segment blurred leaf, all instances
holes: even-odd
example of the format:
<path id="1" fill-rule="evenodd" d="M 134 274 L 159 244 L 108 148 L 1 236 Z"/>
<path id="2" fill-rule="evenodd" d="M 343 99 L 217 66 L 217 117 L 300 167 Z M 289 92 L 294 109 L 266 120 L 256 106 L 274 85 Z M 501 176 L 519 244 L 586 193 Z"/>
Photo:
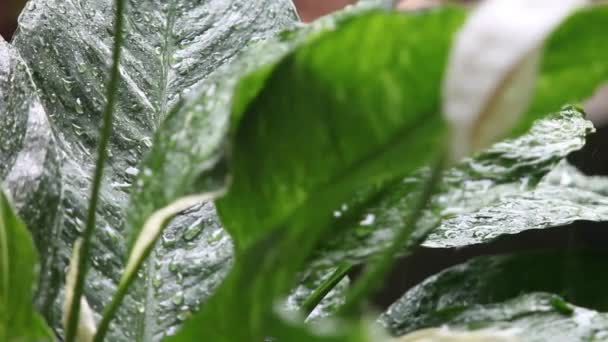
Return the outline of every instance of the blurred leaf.
<path id="1" fill-rule="evenodd" d="M 222 221 L 236 241 L 236 262 L 224 284 L 172 341 L 207 338 L 216 341 L 260 340 L 269 333 L 273 303 L 294 285 L 296 274 L 318 243 L 332 228 L 333 213 L 358 187 L 381 183 L 412 172 L 436 157 L 443 149 L 444 126 L 437 110 L 439 84 L 451 37 L 444 33 L 461 24 L 462 11 L 441 10 L 421 15 L 374 12 L 357 16 L 339 23 L 338 28 L 319 34 L 282 59 L 267 77 L 265 85 L 231 130 L 231 164 L 233 181 L 227 195 L 216 202 Z M 416 35 L 386 35 L 385 32 L 406 32 L 416 29 Z M 364 51 L 341 60 L 345 51 Z M 239 329 L 233 329 L 234 322 L 239 322 Z"/>
<path id="2" fill-rule="evenodd" d="M 37 262 L 38 256 L 31 235 L 21 220 L 17 217 L 4 193 L 0 189 L 0 341 L 54 341 L 53 334 L 44 321 L 33 309 L 33 291 L 37 276 Z"/>
<path id="3" fill-rule="evenodd" d="M 601 48 L 608 44 L 608 30 L 604 24 L 608 18 L 608 5 L 597 4 L 580 10 L 575 13 L 563 23 L 557 29 L 546 42 L 534 98 L 528 111 L 513 132 L 516 134 L 524 132 L 531 126 L 534 121 L 548 113 L 556 111 L 566 103 L 579 103 L 593 94 L 594 90 L 602 83 L 608 79 L 608 63 L 604 63 L 608 57 L 608 50 Z"/>
<path id="4" fill-rule="evenodd" d="M 7 107 L 1 107 L 0 130 L 12 132 L 0 151 L 0 174 L 10 190 L 18 195 L 17 204 L 20 211 L 34 214 L 26 217 L 43 257 L 43 283 L 40 307 L 50 311 L 45 314 L 53 326 L 59 327 L 63 274 L 69 260 L 71 245 L 79 234 L 87 206 L 94 160 L 109 65 L 112 41 L 113 0 L 64 1 L 56 0 L 31 0 L 23 12 L 13 45 L 23 58 L 19 79 L 32 76 L 42 106 L 35 107 L 34 93 L 28 95 L 18 83 L 2 83 L 2 99 L 6 98 Z M 125 240 L 122 236 L 123 212 L 142 154 L 150 147 L 153 133 L 174 106 L 179 106 L 181 94 L 196 90 L 213 71 L 232 60 L 237 53 L 253 41 L 263 39 L 293 25 L 296 18 L 291 1 L 178 1 L 160 2 L 132 0 L 127 18 L 124 53 L 121 62 L 121 80 L 113 135 L 110 144 L 106 183 L 102 187 L 91 269 L 84 292 L 95 312 L 100 312 L 115 290 L 125 259 Z M 213 206 L 199 206 L 190 210 L 190 215 L 176 219 L 188 232 L 170 239 L 148 269 L 159 271 L 142 278 L 125 303 L 108 339 L 115 341 L 130 341 L 134 339 L 157 340 L 180 323 L 197 301 L 206 298 L 225 273 L 226 259 L 231 253 L 231 242 L 219 229 Z M 197 271 L 178 270 L 177 264 L 183 261 Z M 203 278 L 208 286 L 200 289 Z M 28 164 L 17 164 L 21 157 Z"/>
<path id="5" fill-rule="evenodd" d="M 452 159 L 458 160 L 471 154 L 504 137 L 517 124 L 532 98 L 544 41 L 561 22 L 577 9 L 586 4 L 586 0 L 564 0 L 557 2 L 551 0 L 517 1 L 488 0 L 480 3 L 475 7 L 463 26 L 456 34 L 448 62 L 442 89 L 442 109 L 450 128 L 450 148 Z"/>
<path id="6" fill-rule="evenodd" d="M 591 252 L 543 252 L 514 255 L 481 257 L 441 272 L 408 291 L 381 316 L 380 321 L 398 336 L 418 329 L 446 324 L 450 326 L 469 329 L 477 329 L 489 327 L 516 328 L 521 331 L 517 336 L 524 341 L 546 340 L 550 336 L 567 336 L 564 341 L 586 340 L 584 337 L 608 328 L 608 316 L 590 310 L 606 311 L 608 307 L 608 296 L 603 295 L 608 275 L 603 271 L 607 261 L 605 255 Z M 522 294 L 544 292 L 557 294 L 569 302 L 587 309 L 573 307 L 552 295 Z"/>

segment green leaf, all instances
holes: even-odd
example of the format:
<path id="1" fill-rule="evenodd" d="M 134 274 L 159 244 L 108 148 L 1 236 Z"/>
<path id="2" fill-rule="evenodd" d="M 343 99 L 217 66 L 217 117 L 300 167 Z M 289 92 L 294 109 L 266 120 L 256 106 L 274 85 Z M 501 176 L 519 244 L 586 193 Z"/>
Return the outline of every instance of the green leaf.
<path id="1" fill-rule="evenodd" d="M 238 247 L 244 248 L 283 222 L 328 188 L 345 186 L 343 192 L 352 192 L 356 183 L 378 184 L 399 174 L 410 173 L 437 155 L 443 135 L 443 122 L 437 112 L 438 88 L 445 52 L 449 48 L 450 38 L 442 32 L 458 25 L 462 18 L 460 12 L 445 10 L 421 16 L 375 13 L 348 20 L 336 30 L 319 36 L 316 40 L 301 47 L 281 61 L 269 78 L 264 88 L 232 132 L 232 183 L 228 194 L 217 202 L 219 211 L 226 228 L 235 238 Z M 349 51 L 358 46 L 371 50 L 336 64 L 343 51 Z M 407 30 L 416 26 L 416 34 L 404 36 L 392 35 L 378 39 L 386 31 L 395 32 Z M 395 157 L 407 152 L 407 160 Z"/>
<path id="2" fill-rule="evenodd" d="M 463 12 L 455 10 L 439 10 L 420 15 L 374 12 L 359 15 L 340 22 L 335 29 L 320 33 L 283 58 L 267 77 L 265 85 L 230 131 L 230 157 L 233 181 L 226 196 L 216 202 L 223 224 L 236 241 L 236 262 L 227 279 L 217 292 L 172 341 L 206 338 L 216 341 L 259 340 L 269 333 L 273 302 L 286 293 L 294 283 L 296 274 L 320 240 L 331 229 L 334 211 L 360 187 L 382 183 L 420 168 L 443 151 L 444 124 L 437 110 L 442 69 L 450 42 L 449 33 L 462 22 Z M 386 36 L 386 32 L 414 32 L 417 34 Z M 360 51 L 344 60 L 344 51 Z M 234 322 L 239 322 L 239 329 L 233 329 Z"/>
<path id="3" fill-rule="evenodd" d="M 33 290 L 37 276 L 37 262 L 38 256 L 31 235 L 23 223 L 16 215 L 4 193 L 0 189 L 0 341 L 50 341 L 54 339 L 53 334 L 44 321 L 33 309 Z"/>
<path id="4" fill-rule="evenodd" d="M 503 321 L 507 323 L 512 319 L 514 327 L 524 328 L 527 324 L 545 326 L 543 330 L 538 327 L 524 332 L 536 331 L 552 336 L 556 330 L 547 329 L 551 322 L 558 325 L 554 329 L 565 329 L 576 321 L 578 315 L 587 312 L 590 319 L 595 314 L 590 310 L 573 308 L 550 296 L 547 304 L 535 306 L 539 299 L 548 297 L 531 296 L 518 298 L 522 294 L 538 292 L 553 293 L 576 305 L 595 310 L 604 311 L 608 310 L 608 297 L 603 295 L 606 281 L 608 277 L 603 270 L 607 261 L 605 255 L 591 252 L 581 252 L 559 251 L 500 256 L 480 257 L 441 272 L 408 291 L 381 316 L 380 321 L 391 330 L 393 334 L 399 335 L 426 327 L 439 326 L 443 324 L 481 328 L 487 324 L 492 326 Z M 592 326 L 580 326 L 580 334 L 593 332 Z M 560 319 L 571 321 L 559 326 Z M 606 325 L 606 316 L 600 319 Z"/>
<path id="5" fill-rule="evenodd" d="M 24 11 L 13 44 L 24 60 L 24 70 L 32 76 L 48 121 L 47 127 L 24 123 L 25 109 L 1 111 L 8 119 L 0 125 L 14 125 L 21 133 L 8 140 L 9 151 L 0 151 L 2 162 L 7 155 L 9 171 L 18 157 L 32 155 L 30 150 L 22 149 L 23 131 L 33 131 L 35 127 L 48 142 L 36 141 L 35 150 L 49 157 L 26 166 L 33 170 L 43 170 L 36 183 L 27 183 L 25 176 L 14 181 L 23 185 L 19 190 L 25 200 L 19 206 L 38 214 L 46 224 L 32 224 L 36 240 L 42 251 L 50 250 L 42 273 L 48 284 L 44 307 L 49 309 L 47 316 L 54 326 L 59 326 L 62 284 L 73 241 L 79 234 L 87 207 L 94 156 L 103 105 L 112 43 L 113 2 L 108 0 L 69 1 L 47 0 L 31 0 Z M 100 312 L 116 288 L 125 256 L 126 243 L 122 233 L 124 217 L 123 211 L 142 155 L 150 146 L 153 133 L 175 105 L 179 107 L 181 94 L 198 91 L 201 84 L 213 71 L 232 60 L 237 53 L 253 41 L 263 39 L 294 23 L 297 17 L 289 0 L 255 2 L 235 1 L 172 1 L 161 3 L 132 1 L 128 12 L 114 132 L 111 138 L 105 183 L 102 189 L 92 256 L 92 267 L 84 292 L 94 310 Z M 128 298 L 108 339 L 112 340 L 157 339 L 180 323 L 193 305 L 206 297 L 225 272 L 225 258 L 230 255 L 230 240 L 218 229 L 213 207 L 200 206 L 191 210 L 189 216 L 177 218 L 179 224 L 191 226 L 186 237 L 166 246 L 152 262 L 151 269 L 157 262 L 159 271 L 172 274 L 155 290 L 156 274 L 143 278 Z M 10 99 L 17 98 L 19 89 L 4 88 L 1 93 Z M 182 261 L 192 268 L 172 273 Z M 51 150 L 58 155 L 59 163 L 53 168 Z M 210 285 L 204 288 L 197 286 L 202 278 Z M 21 166 L 17 176 L 27 175 L 26 168 Z M 35 197 L 36 191 L 50 194 L 45 197 Z M 8 181 L 2 168 L 3 181 Z"/>
<path id="6" fill-rule="evenodd" d="M 226 138 L 231 124 L 236 125 L 245 109 L 261 90 L 280 60 L 291 51 L 325 31 L 334 29 L 340 22 L 377 6 L 376 4 L 361 4 L 320 20 L 311 25 L 301 26 L 295 29 L 284 31 L 277 37 L 262 42 L 254 41 L 231 62 L 216 70 L 204 81 L 198 91 L 185 99 L 183 105 L 175 107 L 156 133 L 152 146 L 143 163 L 143 168 L 149 171 L 140 175 L 131 195 L 127 218 L 127 227 L 131 247 L 148 217 L 155 211 L 168 205 L 180 197 L 196 193 L 201 193 L 223 187 L 226 181 Z"/>
<path id="7" fill-rule="evenodd" d="M 592 181 L 575 170 L 559 164 L 569 153 L 583 147 L 587 135 L 593 131 L 592 123 L 584 119 L 583 114 L 571 107 L 540 120 L 523 136 L 498 143 L 474 157 L 465 160 L 445 172 L 440 188 L 441 192 L 435 197 L 432 208 L 427 211 L 419 229 L 424 230 L 431 226 L 438 225 L 422 245 L 429 247 L 460 247 L 489 241 L 503 234 L 514 234 L 530 229 L 549 228 L 581 220 L 601 221 L 606 218 L 600 205 L 588 207 L 598 195 L 576 192 L 577 185 Z M 327 242 L 313 262 L 313 267 L 327 267 L 344 260 L 359 264 L 379 252 L 391 242 L 396 230 L 404 224 L 404 212 L 408 212 L 415 198 L 417 186 L 426 173 L 424 169 L 413 177 L 406 178 L 388 188 L 379 196 L 364 204 L 345 211 L 340 226 L 347 227 L 345 231 Z M 570 175 L 580 181 L 576 183 L 559 183 L 560 174 Z"/>

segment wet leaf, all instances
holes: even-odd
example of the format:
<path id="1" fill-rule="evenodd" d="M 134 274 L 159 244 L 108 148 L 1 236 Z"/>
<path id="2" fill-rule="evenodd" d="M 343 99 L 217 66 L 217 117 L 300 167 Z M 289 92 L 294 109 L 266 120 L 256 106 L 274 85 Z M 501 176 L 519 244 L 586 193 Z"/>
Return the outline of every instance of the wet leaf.
<path id="1" fill-rule="evenodd" d="M 24 75 L 31 74 L 42 106 L 39 115 L 29 109 L 34 100 L 24 99 L 17 108 L 19 86 L 2 87 L 11 106 L 19 110 L 2 110 L 2 128 L 15 129 L 15 135 L 3 143 L 10 147 L 2 153 L 2 177 L 8 188 L 19 190 L 18 209 L 35 213 L 43 223 L 30 223 L 44 260 L 42 281 L 48 282 L 40 306 L 48 309 L 47 317 L 54 326 L 59 326 L 63 275 L 69 259 L 72 243 L 79 234 L 86 211 L 103 104 L 112 43 L 113 2 L 108 0 L 68 1 L 34 0 L 29 2 L 21 17 L 13 45 L 23 58 Z M 172 1 L 161 3 L 153 1 L 131 1 L 127 18 L 124 54 L 121 63 L 121 81 L 105 183 L 102 189 L 91 269 L 84 291 L 94 311 L 99 312 L 111 297 L 120 276 L 127 250 L 122 230 L 125 207 L 134 178 L 139 172 L 140 157 L 150 147 L 153 133 L 174 106 L 179 106 L 182 94 L 196 90 L 213 71 L 230 61 L 244 47 L 292 25 L 296 18 L 290 1 L 259 1 Z M 177 219 L 177 223 L 189 227 L 187 237 L 166 235 L 167 244 L 159 249 L 159 256 L 151 261 L 150 268 L 159 272 L 143 278 L 127 299 L 109 339 L 119 341 L 140 338 L 147 340 L 157 339 L 180 323 L 198 301 L 206 297 L 225 271 L 225 258 L 231 254 L 231 242 L 215 228 L 218 224 L 213 207 L 199 206 L 190 210 L 190 214 Z M 28 160 L 27 166 L 15 164 L 20 158 L 39 156 L 43 159 Z M 40 137 L 27 144 L 29 132 L 37 132 Z M 28 109 L 30 120 L 38 119 L 41 123 L 33 124 L 26 122 Z M 206 280 L 207 287 L 199 288 L 201 278 Z M 14 180 L 5 175 L 12 169 L 15 176 Z M 162 281 L 154 280 L 162 271 Z M 22 184 L 19 189 L 10 184 Z"/>
<path id="2" fill-rule="evenodd" d="M 421 342 L 430 339 L 437 342 L 476 341 L 482 342 L 551 341 L 594 341 L 604 339 L 608 333 L 608 314 L 571 305 L 558 296 L 545 293 L 534 293 L 520 296 L 501 303 L 482 305 L 474 305 L 462 311 L 446 320 L 441 328 L 426 329 L 403 336 L 398 342 Z"/>
<path id="3" fill-rule="evenodd" d="M 2 140 L 0 144 L 0 178 L 7 191 L 11 196 L 20 216 L 24 218 L 26 226 L 30 227 L 37 249 L 41 256 L 40 261 L 42 270 L 35 299 L 37 308 L 47 316 L 50 304 L 56 294 L 52 276 L 48 271 L 54 263 L 55 245 L 48 243 L 48 237 L 58 235 L 58 229 L 55 224 L 61 190 L 58 155 L 54 138 L 52 134 L 45 110 L 40 101 L 26 65 L 14 48 L 0 39 L 0 107 L 0 136 Z"/>
<path id="4" fill-rule="evenodd" d="M 607 218 L 600 203 L 593 207 L 588 207 L 601 195 L 580 191 L 600 181 L 583 175 L 571 167 L 560 163 L 570 152 L 578 150 L 584 145 L 586 136 L 594 130 L 592 124 L 583 118 L 583 114 L 571 106 L 562 111 L 539 121 L 523 136 L 498 143 L 474 157 L 465 160 L 445 172 L 440 188 L 441 192 L 436 196 L 419 229 L 426 230 L 430 226 L 438 225 L 423 245 L 429 247 L 460 247 L 489 241 L 503 234 L 513 234 L 530 229 L 549 228 L 569 223 L 576 220 L 603 220 Z M 404 224 L 404 212 L 408 212 L 421 177 L 425 175 L 424 169 L 417 175 L 392 184 L 379 196 L 364 205 L 361 211 L 353 209 L 354 215 L 344 217 L 338 224 L 351 228 L 329 241 L 319 253 L 313 264 L 319 267 L 328 266 L 345 259 L 355 263 L 364 261 L 389 244 L 396 229 Z M 576 179 L 576 182 L 562 183 L 560 177 Z"/>
<path id="5" fill-rule="evenodd" d="M 608 181 L 605 177 L 596 177 L 584 175 L 573 166 L 563 161 L 543 179 L 535 189 L 527 192 L 504 194 L 499 196 L 497 200 L 479 210 L 449 218 L 428 238 L 424 245 L 428 247 L 458 247 L 491 241 L 501 235 L 508 234 L 515 234 L 532 229 L 545 229 L 567 225 L 577 221 L 603 222 L 608 220 L 608 211 L 606 210 Z"/>
<path id="6" fill-rule="evenodd" d="M 446 10 L 420 15 L 374 12 L 363 14 L 340 22 L 335 29 L 320 33 L 283 58 L 268 75 L 263 88 L 239 118 L 238 111 L 230 131 L 232 183 L 227 194 L 216 202 L 223 223 L 235 240 L 236 262 L 226 280 L 215 294 L 171 341 L 206 338 L 216 341 L 260 340 L 273 331 L 270 322 L 277 320 L 272 311 L 274 302 L 286 294 L 296 281 L 296 275 L 318 242 L 331 230 L 334 212 L 358 187 L 380 183 L 411 172 L 431 161 L 442 152 L 443 124 L 437 109 L 439 93 L 438 88 L 451 36 L 443 34 L 461 24 L 463 12 Z M 336 64 L 345 51 L 367 51 Z M 405 32 L 416 28 L 417 35 L 384 35 L 386 31 Z M 240 329 L 232 329 L 233 322 L 240 322 Z M 405 161 L 398 156 L 409 155 Z"/>
<path id="7" fill-rule="evenodd" d="M 527 198 L 536 183 L 569 153 L 584 146 L 585 138 L 592 128 L 591 123 L 581 119 L 579 114 L 537 123 L 531 130 L 531 134 L 510 142 L 498 144 L 473 159 L 466 160 L 447 173 L 444 183 L 444 194 L 435 201 L 434 213 L 428 215 L 429 224 L 441 225 L 424 245 L 440 247 L 454 247 L 488 241 L 504 233 L 516 233 L 527 229 L 546 228 L 582 219 L 604 220 L 602 209 L 596 215 L 588 211 L 577 217 L 575 208 L 567 206 L 557 208 L 570 210 L 563 211 L 542 207 L 546 199 L 536 197 L 536 214 L 522 213 L 523 207 L 518 207 L 520 211 L 506 211 L 505 215 L 514 220 L 513 226 L 499 224 L 501 212 L 505 207 L 499 205 L 501 196 L 512 194 L 512 200 L 504 204 L 518 203 L 515 193 L 521 192 L 520 200 Z M 608 35 L 600 33 L 608 16 L 608 7 L 604 6 L 581 9 L 561 24 L 550 37 L 545 45 L 534 99 L 530 108 L 513 131 L 514 135 L 525 134 L 537 119 L 556 111 L 566 103 L 581 101 L 592 93 L 596 86 L 608 78 L 608 65 L 599 61 L 606 60 L 605 51 L 597 47 L 608 44 Z M 369 202 L 355 196 L 350 211 L 338 212 L 341 216 L 336 225 L 344 229 L 345 233 L 333 238 L 318 255 L 313 264 L 324 267 L 332 267 L 342 260 L 361 262 L 381 249 L 393 237 L 393 230 L 403 224 L 404 215 L 411 202 L 410 193 L 414 192 L 419 181 L 415 178 L 409 178 L 387 187 L 383 193 Z M 484 211 L 491 211 L 490 217 L 486 217 Z M 473 226 L 481 227 L 477 234 Z M 561 195 L 555 193 L 546 196 Z"/>
<path id="8" fill-rule="evenodd" d="M 54 341 L 53 334 L 44 321 L 34 309 L 33 302 L 34 288 L 37 276 L 37 262 L 38 256 L 31 235 L 23 223 L 16 215 L 4 192 L 0 189 L 0 341 Z"/>
<path id="9" fill-rule="evenodd" d="M 584 341 L 604 338 L 608 328 L 608 314 L 603 313 L 608 307 L 608 297 L 601 295 L 606 279 L 602 270 L 606 262 L 606 255 L 590 252 L 544 252 L 515 255 L 481 257 L 451 268 L 429 278 L 419 285 L 411 289 L 381 316 L 380 322 L 389 328 L 393 334 L 400 335 L 422 328 L 446 325 L 455 330 L 471 330 L 486 329 L 511 330 L 520 341 L 547 341 L 558 335 L 564 341 Z"/>

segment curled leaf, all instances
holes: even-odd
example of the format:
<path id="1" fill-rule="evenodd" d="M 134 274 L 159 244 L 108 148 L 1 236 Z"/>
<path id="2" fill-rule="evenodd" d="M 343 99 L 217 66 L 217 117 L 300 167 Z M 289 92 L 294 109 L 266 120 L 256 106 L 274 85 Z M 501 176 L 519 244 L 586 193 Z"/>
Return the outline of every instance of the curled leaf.
<path id="1" fill-rule="evenodd" d="M 555 28 L 573 11 L 586 3 L 586 0 L 567 0 L 558 2 L 550 0 L 533 1 L 521 0 L 488 0 L 481 5 L 473 13 L 457 36 L 451 53 L 443 86 L 443 111 L 452 129 L 452 158 L 457 160 L 479 149 L 500 138 L 512 129 L 530 102 L 539 66 L 541 44 Z"/>
<path id="2" fill-rule="evenodd" d="M 72 314 L 69 310 L 70 310 L 73 297 L 74 286 L 76 282 L 77 271 L 79 263 L 79 253 L 82 242 L 80 239 L 75 242 L 68 272 L 66 276 L 66 283 L 64 304 L 62 321 L 65 329 L 67 329 L 67 325 Z M 79 318 L 76 337 L 76 342 L 88 342 L 92 341 L 96 331 L 95 320 L 94 322 L 93 312 L 84 296 L 81 299 Z"/>

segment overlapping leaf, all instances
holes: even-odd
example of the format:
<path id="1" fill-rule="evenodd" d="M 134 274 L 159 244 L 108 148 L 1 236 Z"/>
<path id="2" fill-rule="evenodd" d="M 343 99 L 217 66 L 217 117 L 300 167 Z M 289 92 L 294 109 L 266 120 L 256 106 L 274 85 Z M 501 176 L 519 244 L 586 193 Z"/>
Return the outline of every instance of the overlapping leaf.
<path id="1" fill-rule="evenodd" d="M 57 282 L 46 287 L 47 299 L 61 301 L 58 293 L 70 253 L 70 246 L 78 234 L 86 210 L 91 176 L 95 157 L 93 152 L 97 140 L 113 37 L 112 27 L 113 13 L 112 1 L 71 1 L 31 0 L 22 15 L 13 44 L 25 61 L 23 66 L 32 76 L 40 97 L 42 116 L 49 124 L 24 122 L 30 106 L 11 104 L 16 110 L 2 111 L 2 125 L 21 133 L 2 141 L 8 148 L 0 154 L 10 162 L 2 176 L 12 168 L 16 170 L 15 184 L 22 184 L 19 195 L 25 199 L 18 203 L 20 210 L 32 210 L 44 223 L 30 222 L 37 243 L 45 255 L 44 279 L 52 279 Z M 234 1 L 131 1 L 126 26 L 126 44 L 121 65 L 121 79 L 114 133 L 112 137 L 106 182 L 103 187 L 92 259 L 93 267 L 84 292 L 95 310 L 99 311 L 110 298 L 119 277 L 125 250 L 125 241 L 122 237 L 123 210 L 142 154 L 151 144 L 153 131 L 168 115 L 169 109 L 178 104 L 181 94 L 198 88 L 210 73 L 233 58 L 243 47 L 291 25 L 296 18 L 290 1 Z M 226 255 L 230 255 L 230 241 L 214 232 L 215 209 L 207 207 L 192 208 L 194 214 L 181 218 L 179 223 L 191 226 L 186 238 L 163 250 L 157 260 L 161 271 L 176 276 L 167 277 L 156 292 L 154 277 L 143 279 L 127 301 L 110 338 L 114 340 L 157 339 L 187 315 L 188 306 L 207 295 L 224 271 Z M 175 259 L 199 266 L 194 273 L 171 271 L 178 268 Z M 17 100 L 20 87 L 3 87 L 3 96 Z M 57 327 L 59 302 L 44 307 L 55 309 L 46 316 Z M 15 162 L 22 158 L 39 155 L 43 157 L 17 169 Z M 30 130 L 47 139 L 26 144 Z M 28 170 L 36 171 L 37 182 L 27 182 Z M 52 152 L 56 147 L 59 166 L 52 167 Z M 52 260 L 52 255 L 51 247 L 56 249 L 59 258 Z M 201 279 L 206 279 L 208 286 L 199 288 Z M 36 197 L 36 190 L 50 195 Z M 218 259 L 206 257 L 214 252 Z M 204 226 L 211 228 L 198 235 Z M 207 267 L 207 272 L 200 272 L 201 267 Z M 30 109 L 29 117 L 35 118 Z"/>
<path id="2" fill-rule="evenodd" d="M 564 210 L 577 203 L 582 207 L 598 196 L 581 192 L 574 196 L 579 185 L 581 191 L 587 182 L 592 181 L 571 168 L 557 166 L 570 152 L 578 150 L 584 145 L 586 136 L 594 130 L 592 124 L 584 118 L 582 113 L 571 107 L 544 119 L 540 120 L 523 136 L 498 143 L 473 158 L 467 159 L 445 172 L 440 194 L 434 199 L 433 207 L 427 212 L 420 228 L 438 225 L 423 245 L 430 247 L 458 247 L 490 241 L 500 235 L 517 233 L 528 229 L 549 228 L 569 223 L 576 220 L 606 220 L 599 205 L 588 211 Z M 395 230 L 404 224 L 404 212 L 408 211 L 416 192 L 416 186 L 426 171 L 421 171 L 418 176 L 407 178 L 393 185 L 360 212 L 348 209 L 341 213 L 344 217 L 338 224 L 353 228 L 329 241 L 315 260 L 315 265 L 330 265 L 344 259 L 354 262 L 362 262 L 386 246 L 392 239 Z M 554 180 L 561 174 L 570 175 L 580 181 L 572 184 L 563 184 Z"/>
<path id="3" fill-rule="evenodd" d="M 264 87 L 240 117 L 234 118 L 231 133 L 231 165 L 233 181 L 227 195 L 217 202 L 222 221 L 236 241 L 237 259 L 230 274 L 218 291 L 173 340 L 210 339 L 217 341 L 256 340 L 270 334 L 273 303 L 294 284 L 297 272 L 319 241 L 331 229 L 332 213 L 360 187 L 377 184 L 414 171 L 440 154 L 444 135 L 442 119 L 437 111 L 439 82 L 450 42 L 449 32 L 462 23 L 462 12 L 446 10 L 420 15 L 373 12 L 344 20 L 334 29 L 319 34 L 282 59 L 267 78 Z M 384 31 L 408 31 L 415 29 L 418 34 L 385 36 Z M 341 60 L 344 51 L 368 51 Z M 230 328 L 236 320 L 242 325 L 238 330 Z"/>
<path id="4" fill-rule="evenodd" d="M 575 107 L 562 111 L 561 119 L 556 117 L 538 122 L 526 136 L 498 144 L 474 158 L 466 160 L 446 174 L 443 195 L 435 200 L 434 214 L 429 212 L 427 224 L 439 224 L 438 230 L 424 245 L 435 247 L 455 247 L 485 242 L 503 234 L 510 234 L 529 229 L 548 228 L 584 219 L 599 221 L 606 220 L 601 209 L 592 215 L 592 210 L 578 213 L 573 204 L 583 207 L 586 199 L 574 194 L 575 190 L 548 180 L 542 184 L 543 188 L 552 187 L 550 191 L 531 192 L 536 183 L 570 152 L 580 149 L 585 143 L 584 137 L 593 130 L 591 124 L 582 119 Z M 591 94 L 596 86 L 608 77 L 608 65 L 600 61 L 607 59 L 606 51 L 597 47 L 608 44 L 608 35 L 600 33 L 604 30 L 603 22 L 608 19 L 608 8 L 603 5 L 578 11 L 557 29 L 546 44 L 535 96 L 530 109 L 515 129 L 514 135 L 527 131 L 535 120 L 557 110 L 566 103 L 580 101 Z M 411 195 L 419 181 L 412 177 L 387 189 L 383 195 L 356 209 L 337 213 L 343 218 L 336 224 L 346 228 L 344 235 L 333 238 L 314 261 L 318 265 L 330 266 L 343 259 L 360 262 L 375 253 L 391 239 L 394 230 L 403 224 L 403 213 L 411 204 Z M 561 169 L 560 173 L 586 181 L 572 169 Z M 563 206 L 555 206 L 555 195 L 565 196 Z M 522 200 L 533 206 L 534 211 L 525 211 Z M 590 77 L 580 77 L 584 72 Z M 590 201 L 596 196 L 590 193 Z M 352 202 L 357 203 L 360 199 L 355 198 Z M 503 222 L 504 217 L 512 219 Z"/>

